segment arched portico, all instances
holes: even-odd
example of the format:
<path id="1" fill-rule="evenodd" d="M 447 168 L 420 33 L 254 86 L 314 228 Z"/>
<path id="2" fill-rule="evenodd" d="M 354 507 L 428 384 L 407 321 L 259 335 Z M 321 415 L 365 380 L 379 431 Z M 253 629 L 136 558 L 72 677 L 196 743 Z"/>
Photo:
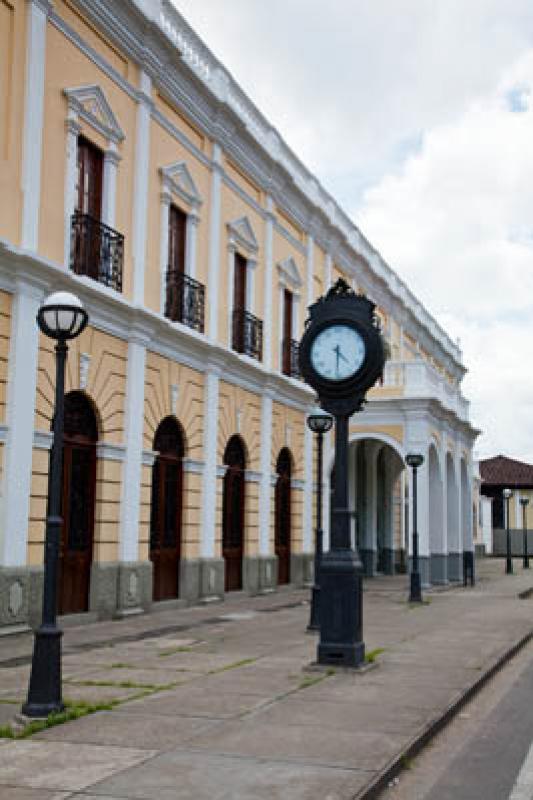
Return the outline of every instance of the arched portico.
<path id="1" fill-rule="evenodd" d="M 454 457 L 449 451 L 446 456 L 446 481 L 447 491 L 446 495 L 447 501 L 446 517 L 447 521 L 448 568 L 448 580 L 453 581 L 458 581 L 462 580 L 462 568 L 461 535 L 459 513 L 459 499 L 458 482 L 457 478 Z"/>
<path id="2" fill-rule="evenodd" d="M 443 479 L 439 457 L 436 447 L 433 443 L 429 446 L 428 457 L 429 499 L 428 518 L 430 563 L 430 582 L 436 584 L 447 583 L 448 578 L 447 567 L 447 550 L 444 532 L 444 506 Z"/>
<path id="3" fill-rule="evenodd" d="M 404 468 L 403 452 L 398 442 L 386 436 L 365 432 L 351 435 L 349 447 L 349 506 L 352 512 L 352 543 L 357 546 L 366 576 L 371 576 L 377 573 L 393 574 L 397 563 L 403 560 L 403 530 L 401 474 Z"/>

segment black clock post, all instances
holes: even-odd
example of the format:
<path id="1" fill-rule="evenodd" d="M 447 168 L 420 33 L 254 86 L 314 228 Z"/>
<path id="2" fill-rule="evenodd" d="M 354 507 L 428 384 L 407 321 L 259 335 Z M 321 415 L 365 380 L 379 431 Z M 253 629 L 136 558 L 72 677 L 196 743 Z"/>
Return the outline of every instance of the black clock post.
<path id="1" fill-rule="evenodd" d="M 350 416 L 361 409 L 367 392 L 382 374 L 385 360 L 383 342 L 375 313 L 375 304 L 365 297 L 355 294 L 343 279 L 339 279 L 329 291 L 309 308 L 309 316 L 299 349 L 300 370 L 303 378 L 317 391 L 321 407 L 335 417 L 335 479 L 330 548 L 322 557 L 320 573 L 321 598 L 320 611 L 320 637 L 317 660 L 321 664 L 357 667 L 362 664 L 365 655 L 362 628 L 362 564 L 357 550 L 352 549 L 350 531 L 350 512 L 348 504 L 348 429 Z"/>

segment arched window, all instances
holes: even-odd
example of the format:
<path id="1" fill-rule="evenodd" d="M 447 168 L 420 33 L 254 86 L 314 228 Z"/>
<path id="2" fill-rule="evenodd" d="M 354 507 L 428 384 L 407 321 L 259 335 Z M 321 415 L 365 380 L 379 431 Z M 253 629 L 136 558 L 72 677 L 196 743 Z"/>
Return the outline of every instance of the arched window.
<path id="1" fill-rule="evenodd" d="M 244 550 L 245 474 L 246 458 L 244 445 L 239 435 L 234 435 L 229 440 L 224 453 L 224 463 L 227 467 L 224 478 L 223 497 L 222 553 L 225 563 L 225 591 L 242 590 L 242 563 Z"/>
<path id="2" fill-rule="evenodd" d="M 153 564 L 153 600 L 159 600 L 177 598 L 179 594 L 179 573 L 181 550 L 183 476 L 184 436 L 181 426 L 174 417 L 167 417 L 160 424 L 155 434 L 153 448 L 157 455 L 152 470 L 151 516 L 150 533 L 150 558 Z"/>
<path id="3" fill-rule="evenodd" d="M 65 399 L 62 497 L 62 516 L 63 520 L 58 568 L 58 612 L 62 614 L 87 612 L 89 607 L 90 575 L 93 551 L 96 469 L 96 442 L 98 438 L 98 428 L 96 416 L 91 401 L 81 392 L 75 391 L 67 394 Z"/>
<path id="4" fill-rule="evenodd" d="M 291 529 L 291 483 L 292 457 L 288 448 L 283 448 L 279 453 L 276 465 L 277 477 L 275 491 L 275 552 L 278 559 L 278 584 L 286 584 L 290 582 Z"/>

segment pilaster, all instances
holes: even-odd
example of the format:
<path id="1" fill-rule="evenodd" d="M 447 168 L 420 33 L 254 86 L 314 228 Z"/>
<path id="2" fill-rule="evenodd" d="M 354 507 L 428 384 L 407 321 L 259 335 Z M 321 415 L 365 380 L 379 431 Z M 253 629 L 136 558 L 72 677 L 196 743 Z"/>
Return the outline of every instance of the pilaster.
<path id="1" fill-rule="evenodd" d="M 149 176 L 150 142 L 150 128 L 152 101 L 151 97 L 152 83 L 150 76 L 142 69 L 140 73 L 138 99 L 136 137 L 134 187 L 133 226 L 132 258 L 133 264 L 133 300 L 135 304 L 144 305 L 144 292 L 147 222 L 148 180 Z"/>
<path id="2" fill-rule="evenodd" d="M 120 560 L 124 562 L 135 562 L 138 558 L 138 548 L 142 457 L 143 445 L 144 399 L 146 353 L 145 340 L 138 338 L 130 339 L 128 346 L 128 372 L 127 376 L 125 428 L 126 449 L 123 469 L 121 507 L 120 543 L 119 547 Z"/>
<path id="3" fill-rule="evenodd" d="M 28 2 L 26 46 L 25 114 L 24 112 L 22 181 L 23 197 L 21 243 L 23 248 L 36 251 L 38 242 L 42 149 L 42 140 L 44 105 L 44 89 L 46 58 L 46 33 L 48 4 Z"/>
<path id="4" fill-rule="evenodd" d="M 208 335 L 210 340 L 214 342 L 218 339 L 219 275 L 220 251 L 221 190 L 222 178 L 222 150 L 219 144 L 215 142 L 213 146 L 210 209 L 209 240 L 208 273 L 207 289 L 208 293 Z"/>
<path id="5" fill-rule="evenodd" d="M 204 467 L 202 489 L 202 516 L 200 552 L 201 558 L 213 559 L 215 554 L 216 506 L 217 474 L 217 443 L 219 392 L 219 373 L 211 369 L 205 373 L 204 398 L 204 437 L 203 441 L 204 459 Z"/>
<path id="6" fill-rule="evenodd" d="M 273 286 L 273 226 L 274 222 L 273 203 L 272 197 L 268 196 L 266 200 L 267 213 L 266 217 L 265 228 L 264 262 L 265 266 L 264 285 L 264 309 L 263 332 L 263 362 L 266 369 L 270 371 L 272 367 L 272 308 Z"/>
<path id="7" fill-rule="evenodd" d="M 7 427 L 2 481 L 3 487 L 0 510 L 0 564 L 9 567 L 17 567 L 26 565 L 29 509 L 29 500 L 31 489 L 34 421 L 37 375 L 39 334 L 36 319 L 41 297 L 40 291 L 30 286 L 19 286 L 13 298 L 11 332 L 8 368 L 6 421 Z"/>
<path id="8" fill-rule="evenodd" d="M 263 394 L 261 402 L 261 420 L 260 461 L 261 467 L 259 506 L 259 556 L 267 556 L 271 554 L 270 541 L 271 515 L 271 458 L 272 436 L 272 417 L 273 401 L 269 395 Z"/>

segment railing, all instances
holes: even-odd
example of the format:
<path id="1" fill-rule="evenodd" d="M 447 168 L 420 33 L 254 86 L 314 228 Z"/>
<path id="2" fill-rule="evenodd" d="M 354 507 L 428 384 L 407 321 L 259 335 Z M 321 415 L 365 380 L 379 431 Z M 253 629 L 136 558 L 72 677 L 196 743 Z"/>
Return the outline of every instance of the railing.
<path id="1" fill-rule="evenodd" d="M 165 316 L 173 321 L 181 322 L 189 327 L 202 333 L 204 332 L 205 290 L 204 285 L 178 270 L 169 267 L 166 276 L 166 291 Z"/>
<path id="2" fill-rule="evenodd" d="M 236 308 L 233 312 L 232 345 L 233 349 L 239 352 L 260 360 L 262 359 L 263 324 L 261 320 L 245 310 Z"/>
<path id="3" fill-rule="evenodd" d="M 122 284 L 124 241 L 123 235 L 89 215 L 76 212 L 72 215 L 71 236 L 70 267 L 75 274 L 87 276 L 117 291 L 122 292 Z"/>
<path id="4" fill-rule="evenodd" d="M 290 377 L 298 378 L 300 377 L 299 366 L 299 343 L 292 339 L 284 339 L 282 349 L 282 373 Z"/>

